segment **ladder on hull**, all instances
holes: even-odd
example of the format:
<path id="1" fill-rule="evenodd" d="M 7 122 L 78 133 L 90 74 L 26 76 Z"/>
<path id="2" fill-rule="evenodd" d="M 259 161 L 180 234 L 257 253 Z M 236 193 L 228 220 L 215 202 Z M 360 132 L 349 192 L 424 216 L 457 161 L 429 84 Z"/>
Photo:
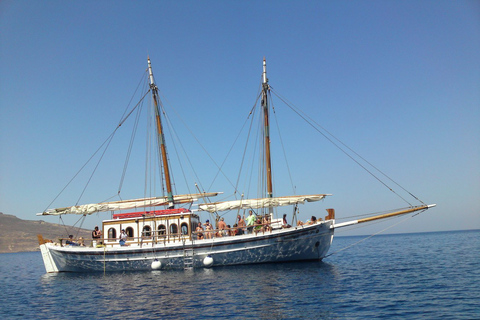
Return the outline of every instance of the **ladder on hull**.
<path id="1" fill-rule="evenodd" d="M 194 250 L 191 248 L 184 248 L 184 258 L 183 256 L 184 264 L 184 269 L 191 269 L 193 268 L 194 254 Z"/>

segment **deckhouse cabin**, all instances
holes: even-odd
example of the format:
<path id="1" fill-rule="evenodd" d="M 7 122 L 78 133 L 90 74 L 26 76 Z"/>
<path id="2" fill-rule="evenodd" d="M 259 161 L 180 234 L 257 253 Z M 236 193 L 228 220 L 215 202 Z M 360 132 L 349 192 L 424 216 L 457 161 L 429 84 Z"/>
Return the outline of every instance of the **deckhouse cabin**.
<path id="1" fill-rule="evenodd" d="M 124 229 L 128 237 L 126 244 L 130 245 L 137 245 L 141 246 L 150 245 L 158 243 L 168 243 L 186 241 L 197 237 L 191 232 L 196 229 L 200 220 L 198 215 L 187 209 L 183 208 L 173 209 L 113 214 L 113 219 L 103 221 L 102 230 L 104 237 L 103 242 L 107 246 L 119 245 L 119 237 L 122 229 Z"/>

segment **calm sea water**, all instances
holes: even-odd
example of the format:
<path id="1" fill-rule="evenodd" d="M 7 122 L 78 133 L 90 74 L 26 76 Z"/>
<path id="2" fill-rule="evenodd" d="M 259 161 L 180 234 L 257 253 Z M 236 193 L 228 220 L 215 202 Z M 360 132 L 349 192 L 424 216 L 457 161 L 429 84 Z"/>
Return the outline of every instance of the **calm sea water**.
<path id="1" fill-rule="evenodd" d="M 0 319 L 166 319 L 170 318 L 205 319 L 215 318 L 306 319 L 480 319 L 480 230 L 468 231 L 376 236 L 349 249 L 330 256 L 322 262 L 286 263 L 178 271 L 157 271 L 133 273 L 91 274 L 45 274 L 40 252 L 8 254 L 0 254 Z M 362 237 L 336 237 L 330 252 L 334 252 L 362 239 Z"/>

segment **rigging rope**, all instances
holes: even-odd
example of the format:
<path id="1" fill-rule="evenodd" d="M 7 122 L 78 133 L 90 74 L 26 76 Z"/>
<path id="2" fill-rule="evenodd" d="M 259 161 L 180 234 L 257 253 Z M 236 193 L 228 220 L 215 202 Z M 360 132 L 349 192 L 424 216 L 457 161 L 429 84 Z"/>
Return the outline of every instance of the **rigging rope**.
<path id="1" fill-rule="evenodd" d="M 120 127 L 128 118 L 131 114 L 138 106 L 148 93 L 149 92 L 147 92 L 129 113 L 121 120 L 117 126 L 113 131 L 107 138 L 97 149 L 92 155 L 85 163 L 75 174 L 64 187 L 57 195 L 48 205 L 44 210 L 45 212 L 55 201 L 75 179 L 83 170 L 87 165 L 103 147 L 106 143 L 110 144 L 110 143 L 114 136 L 117 131 Z M 86 185 L 81 195 L 79 198 L 77 202 L 80 201 L 81 197 L 87 186 Z M 108 148 L 108 144 L 107 146 L 103 154 L 104 154 L 107 148 Z M 90 182 L 91 178 L 91 176 L 89 180 Z M 98 163 L 97 166 L 95 167 L 98 167 Z M 93 177 L 93 172 L 92 175 Z"/>
<path id="2" fill-rule="evenodd" d="M 377 232 L 352 244 L 345 247 L 329 254 L 324 257 L 325 258 L 326 258 L 333 255 L 348 249 L 361 243 L 381 233 L 406 221 L 414 217 L 419 214 L 426 210 L 421 210 L 423 211 L 417 212 L 411 216 L 409 216 L 402 220 Z"/>
<path id="3" fill-rule="evenodd" d="M 219 170 L 223 175 L 230 184 L 230 185 L 234 186 L 233 184 L 228 177 L 223 171 L 222 168 L 225 161 L 224 161 L 220 167 L 217 163 L 206 149 L 204 146 L 198 139 L 191 129 L 180 116 L 173 107 L 172 109 L 173 111 L 176 116 L 187 130 L 192 136 L 205 153 Z M 187 155 L 187 157 L 188 161 L 193 171 L 200 183 L 198 176 L 193 168 L 193 165 L 192 165 L 190 160 Z M 209 191 L 215 180 L 218 175 L 218 172 L 217 174 L 211 184 L 207 190 L 207 192 Z M 182 149 L 185 154 L 187 154 L 185 150 L 182 144 Z M 175 133 L 177 140 L 181 140 L 177 138 L 179 136 Z M 167 101 L 169 101 L 163 96 L 161 97 Z M 163 111 L 163 107 L 162 105 L 162 109 Z"/>
<path id="4" fill-rule="evenodd" d="M 139 121 L 139 117 L 141 113 L 142 108 L 138 108 L 132 131 L 132 133 L 129 146 L 128 148 L 126 157 L 123 170 L 120 181 L 118 191 L 118 193 L 120 193 L 122 188 L 126 173 L 131 154 L 132 148 L 133 148 L 133 144 L 136 134 L 138 126 Z"/>
<path id="5" fill-rule="evenodd" d="M 273 112 L 275 121 L 279 135 L 279 139 L 281 144 L 283 153 L 285 160 L 286 165 L 288 173 L 292 188 L 293 194 L 295 194 L 295 189 L 291 173 L 287 158 L 287 157 L 283 140 L 280 130 L 280 128 L 274 106 L 273 105 L 273 99 L 269 99 L 270 102 L 271 100 L 272 108 Z"/>
<path id="6" fill-rule="evenodd" d="M 75 234 L 75 238 L 78 238 L 78 235 L 81 228 L 85 220 L 86 216 L 87 215 L 82 215 L 74 224 L 71 228 L 75 228 L 75 226 L 81 219 L 82 221 Z M 62 224 L 65 229 L 66 234 L 68 238 L 68 235 L 70 235 L 70 233 L 68 229 L 67 230 L 67 226 L 63 220 L 62 215 L 59 215 L 59 219 L 62 223 Z"/>
<path id="7" fill-rule="evenodd" d="M 376 167 L 360 155 L 337 138 L 327 130 L 317 123 L 307 115 L 293 105 L 286 101 L 286 99 L 282 97 L 272 88 L 273 93 L 289 107 L 293 111 L 309 124 L 313 128 L 327 139 L 331 143 L 341 151 L 353 161 L 361 167 L 368 173 L 392 192 L 400 198 L 411 206 L 413 205 L 396 192 L 389 186 L 369 170 L 350 154 L 347 152 L 330 138 L 323 132 L 319 128 L 323 130 L 330 136 L 337 141 L 370 166 L 395 184 L 415 199 L 423 204 L 426 204 L 418 198 Z"/>

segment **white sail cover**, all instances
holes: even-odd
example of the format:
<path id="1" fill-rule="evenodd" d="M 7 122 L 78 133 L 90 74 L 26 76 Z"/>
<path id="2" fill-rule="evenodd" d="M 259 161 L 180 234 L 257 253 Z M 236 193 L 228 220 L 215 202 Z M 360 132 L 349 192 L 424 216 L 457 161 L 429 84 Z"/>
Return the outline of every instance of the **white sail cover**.
<path id="1" fill-rule="evenodd" d="M 322 200 L 322 199 L 329 194 L 317 194 L 313 195 L 308 195 L 290 196 L 269 198 L 249 199 L 236 200 L 232 201 L 219 202 L 203 204 L 199 204 L 199 209 L 205 211 L 211 212 L 212 213 L 218 211 L 225 211 L 237 209 L 253 209 L 271 207 L 284 206 L 298 204 L 302 204 L 306 202 L 304 201 L 310 202 Z"/>
<path id="2" fill-rule="evenodd" d="M 151 198 L 146 198 L 99 203 L 95 204 L 89 204 L 53 209 L 49 209 L 42 213 L 37 213 L 38 216 L 45 215 L 55 215 L 70 214 L 89 215 L 98 212 L 114 211 L 148 207 L 160 206 L 169 204 L 167 197 L 155 197 Z M 210 197 L 218 195 L 218 192 L 213 192 L 211 193 L 203 193 L 180 195 L 173 196 L 175 204 L 187 203 L 192 202 L 200 198 Z"/>

